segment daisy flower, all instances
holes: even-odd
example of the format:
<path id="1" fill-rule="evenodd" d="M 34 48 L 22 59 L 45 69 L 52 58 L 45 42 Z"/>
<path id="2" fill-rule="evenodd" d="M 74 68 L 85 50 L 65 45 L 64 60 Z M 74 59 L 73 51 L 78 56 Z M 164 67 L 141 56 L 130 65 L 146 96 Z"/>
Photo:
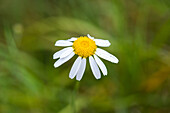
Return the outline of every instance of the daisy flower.
<path id="1" fill-rule="evenodd" d="M 72 58 L 75 54 L 79 56 L 78 57 L 73 64 L 73 65 L 69 74 L 69 76 L 72 80 L 75 76 L 76 78 L 76 80 L 80 81 L 82 78 L 85 71 L 86 65 L 86 59 L 89 58 L 89 61 L 91 69 L 93 74 L 96 79 L 100 79 L 101 78 L 101 74 L 100 71 L 102 72 L 104 76 L 107 75 L 107 69 L 105 65 L 100 59 L 99 57 L 100 57 L 113 63 L 118 63 L 119 61 L 115 56 L 100 48 L 97 47 L 108 47 L 111 45 L 109 41 L 108 40 L 96 39 L 95 39 L 88 34 L 87 36 L 81 36 L 78 38 L 72 37 L 71 39 L 65 40 L 60 40 L 56 41 L 55 46 L 62 46 L 67 47 L 57 52 L 53 55 L 53 59 L 58 59 L 54 64 L 55 69 Z M 99 67 L 100 69 L 99 71 Z"/>

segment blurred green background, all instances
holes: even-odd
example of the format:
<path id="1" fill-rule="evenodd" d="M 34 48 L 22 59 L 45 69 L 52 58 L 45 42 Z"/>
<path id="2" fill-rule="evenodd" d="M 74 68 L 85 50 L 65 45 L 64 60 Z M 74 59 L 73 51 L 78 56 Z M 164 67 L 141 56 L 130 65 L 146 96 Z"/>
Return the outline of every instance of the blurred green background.
<path id="1" fill-rule="evenodd" d="M 170 0 L 0 0 L 0 113 L 72 113 L 76 111 L 78 113 L 170 113 Z M 88 64 L 83 78 L 79 83 L 79 89 L 75 79 L 71 80 L 68 76 L 72 65 L 76 57 L 75 57 L 57 69 L 53 67 L 55 60 L 52 59 L 53 54 L 63 48 L 54 46 L 55 41 L 88 34 L 96 38 L 107 39 L 112 43 L 110 47 L 104 49 L 115 55 L 121 61 L 117 64 L 113 64 L 104 60 L 102 60 L 106 65 L 109 71 L 107 76 L 103 76 L 99 81 L 95 79 Z"/>

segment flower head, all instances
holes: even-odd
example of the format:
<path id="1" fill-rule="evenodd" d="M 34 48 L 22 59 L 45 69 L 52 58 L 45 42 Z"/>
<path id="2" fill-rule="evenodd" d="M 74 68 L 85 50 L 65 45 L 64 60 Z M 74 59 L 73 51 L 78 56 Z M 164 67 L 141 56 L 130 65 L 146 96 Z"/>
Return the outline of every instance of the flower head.
<path id="1" fill-rule="evenodd" d="M 75 76 L 76 78 L 76 80 L 81 80 L 83 76 L 86 66 L 86 58 L 90 57 L 89 58 L 90 66 L 93 73 L 96 79 L 100 79 L 101 78 L 101 74 L 100 71 L 101 70 L 103 74 L 103 75 L 107 75 L 107 69 L 105 65 L 100 59 L 99 57 L 100 57 L 113 63 L 118 63 L 119 61 L 116 57 L 104 50 L 100 48 L 97 47 L 108 47 L 110 46 L 110 42 L 108 40 L 96 39 L 95 39 L 88 34 L 87 36 L 82 36 L 78 38 L 72 37 L 71 39 L 65 40 L 60 40 L 56 41 L 55 46 L 63 46 L 67 47 L 57 52 L 53 55 L 53 59 L 59 59 L 54 63 L 54 67 L 56 68 L 66 62 L 74 56 L 75 54 L 79 56 L 78 57 L 75 61 L 73 65 L 69 74 L 69 76 L 72 80 Z M 69 47 L 70 46 L 72 47 Z M 99 69 L 100 68 L 100 70 Z"/>

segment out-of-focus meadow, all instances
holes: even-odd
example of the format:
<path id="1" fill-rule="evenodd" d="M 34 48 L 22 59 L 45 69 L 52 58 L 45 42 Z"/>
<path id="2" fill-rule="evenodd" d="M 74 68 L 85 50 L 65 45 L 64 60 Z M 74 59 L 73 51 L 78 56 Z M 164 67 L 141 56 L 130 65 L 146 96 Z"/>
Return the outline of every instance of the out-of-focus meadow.
<path id="1" fill-rule="evenodd" d="M 1 0 L 0 3 L 0 113 L 72 113 L 76 111 L 78 113 L 170 113 L 170 0 Z M 67 39 L 76 36 L 86 35 L 88 33 L 96 38 L 107 39 L 112 43 L 110 47 L 104 49 L 115 55 L 121 61 L 117 64 L 113 64 L 104 60 L 102 60 L 106 65 L 108 69 L 108 75 L 103 77 L 99 80 L 95 79 L 88 64 L 83 78 L 79 83 L 79 87 L 75 92 L 76 79 L 71 80 L 68 76 L 72 65 L 76 57 L 56 69 L 53 66 L 55 60 L 52 59 L 53 54 L 63 48 L 54 46 L 56 40 L 63 39 Z"/>

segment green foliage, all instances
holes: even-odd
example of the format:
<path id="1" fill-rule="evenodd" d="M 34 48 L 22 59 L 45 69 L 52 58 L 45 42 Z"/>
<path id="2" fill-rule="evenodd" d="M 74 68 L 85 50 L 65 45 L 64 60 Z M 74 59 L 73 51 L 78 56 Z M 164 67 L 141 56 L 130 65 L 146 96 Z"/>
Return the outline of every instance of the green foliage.
<path id="1" fill-rule="evenodd" d="M 0 3 L 0 113 L 74 113 L 75 111 L 78 113 L 166 113 L 170 112 L 170 82 L 169 78 L 170 72 L 170 37 L 170 8 L 170 2 L 167 0 L 116 0 L 33 0 L 1 0 Z M 54 46 L 55 41 L 69 38 L 81 36 L 87 34 L 99 38 L 106 39 L 111 42 L 111 46 L 105 49 L 116 56 L 120 61 L 117 65 L 103 60 L 109 71 L 107 76 L 103 76 L 99 81 L 95 79 L 88 64 L 82 80 L 79 83 L 79 87 L 77 86 L 77 81 L 69 79 L 68 75 L 72 65 L 76 57 L 73 58 L 68 62 L 56 69 L 53 66 L 55 60 L 52 59 L 53 54 L 62 48 Z"/>

